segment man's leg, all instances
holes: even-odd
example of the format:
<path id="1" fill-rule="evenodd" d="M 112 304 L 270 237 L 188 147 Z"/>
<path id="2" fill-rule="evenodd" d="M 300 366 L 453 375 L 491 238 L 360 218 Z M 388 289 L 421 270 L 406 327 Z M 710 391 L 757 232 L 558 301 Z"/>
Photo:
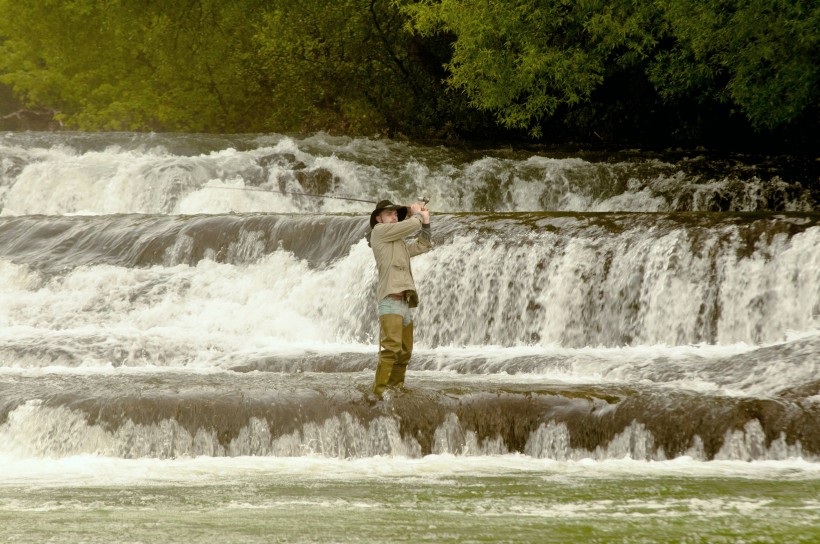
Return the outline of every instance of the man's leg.
<path id="1" fill-rule="evenodd" d="M 387 383 L 389 387 L 399 387 L 403 386 L 407 367 L 412 354 L 413 346 L 413 323 L 412 321 L 407 325 L 403 325 L 401 340 L 401 349 L 396 360 L 393 365 L 391 374 Z"/>
<path id="2" fill-rule="evenodd" d="M 379 362 L 376 371 L 375 379 L 373 390 L 376 395 L 381 396 L 387 387 L 395 364 L 396 364 L 402 351 L 402 339 L 403 319 L 402 315 L 396 314 L 386 314 L 379 317 L 380 327 L 380 341 Z"/>

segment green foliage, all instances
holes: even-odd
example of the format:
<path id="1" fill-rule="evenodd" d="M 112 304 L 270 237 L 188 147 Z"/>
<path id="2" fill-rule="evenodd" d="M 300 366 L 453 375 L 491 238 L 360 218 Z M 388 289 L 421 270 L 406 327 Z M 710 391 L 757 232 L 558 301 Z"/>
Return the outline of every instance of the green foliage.
<path id="1" fill-rule="evenodd" d="M 595 89 L 603 83 L 610 62 L 629 64 L 643 58 L 654 43 L 651 27 L 653 10 L 628 1 L 512 0 L 495 2 L 486 0 L 426 0 L 406 7 L 414 29 L 424 35 L 446 32 L 454 36 L 452 60 L 446 65 L 450 72 L 449 84 L 464 91 L 476 108 L 494 112 L 502 125 L 511 128 L 526 128 L 537 137 L 543 119 L 552 115 L 561 106 L 572 106 L 588 100 Z"/>
<path id="2" fill-rule="evenodd" d="M 636 65 L 656 87 L 658 98 L 670 102 L 683 99 L 727 102 L 743 112 L 754 126 L 770 128 L 787 123 L 817 106 L 820 89 L 818 38 L 820 31 L 820 4 L 811 0 L 668 0 L 655 2 L 578 0 L 423 0 L 405 8 L 414 30 L 426 36 L 444 33 L 453 37 L 448 84 L 466 93 L 474 107 L 493 112 L 503 126 L 526 129 L 538 136 L 543 122 L 560 110 L 590 103 L 597 89 L 612 87 L 610 79 L 635 72 Z"/>
<path id="3" fill-rule="evenodd" d="M 698 0 L 670 0 L 665 3 L 664 15 L 675 42 L 672 48 L 659 52 L 648 72 L 664 97 L 695 96 L 701 98 L 715 98 L 735 105 L 758 127 L 773 127 L 792 121 L 803 111 L 817 104 L 820 93 L 820 4 L 813 0 L 725 0 L 705 2 Z"/>
<path id="4" fill-rule="evenodd" d="M 138 130 L 229 130 L 247 107 L 247 90 L 237 77 L 248 43 L 239 24 L 243 10 L 257 2 L 234 2 L 229 9 L 217 0 L 188 0 L 181 3 L 119 0 L 26 1 L 0 0 L 0 8 L 6 16 L 0 22 L 0 35 L 7 37 L 0 48 L 0 70 L 2 81 L 11 85 L 28 105 L 46 104 L 57 109 L 68 126 L 83 129 Z"/>
<path id="5" fill-rule="evenodd" d="M 26 106 L 54 108 L 67 127 L 92 130 L 158 130 L 232 132 L 329 130 L 351 134 L 403 133 L 415 136 L 493 135 L 498 128 L 537 137 L 561 124 L 578 132 L 619 135 L 619 125 L 634 132 L 650 125 L 669 134 L 697 134 L 711 115 L 747 120 L 761 131 L 796 124 L 815 129 L 820 108 L 820 4 L 812 0 L 375 0 L 177 0 L 0 0 L 0 85 L 8 86 Z"/>
<path id="6" fill-rule="evenodd" d="M 275 8 L 264 13 L 254 35 L 254 43 L 259 65 L 258 70 L 269 78 L 271 106 L 269 113 L 270 123 L 288 130 L 314 130 L 329 127 L 352 133 L 371 133 L 386 129 L 396 130 L 423 112 L 417 97 L 420 78 L 412 73 L 403 42 L 406 38 L 398 12 L 387 3 L 367 0 L 342 0 L 331 3 L 296 0 L 286 0 L 275 3 Z"/>
<path id="7" fill-rule="evenodd" d="M 262 0 L 183 0 L 179 2 L 116 0 L 0 0 L 0 8 L 7 16 L 0 20 L 0 82 L 7 83 L 29 105 L 46 105 L 56 109 L 67 126 L 88 130 L 279 131 L 328 129 L 356 133 L 390 132 L 432 126 L 441 121 L 443 107 L 435 81 L 411 58 L 413 37 L 404 29 L 404 17 L 392 2 L 371 0 L 342 0 L 332 3 L 315 0 L 283 0 L 273 3 Z"/>

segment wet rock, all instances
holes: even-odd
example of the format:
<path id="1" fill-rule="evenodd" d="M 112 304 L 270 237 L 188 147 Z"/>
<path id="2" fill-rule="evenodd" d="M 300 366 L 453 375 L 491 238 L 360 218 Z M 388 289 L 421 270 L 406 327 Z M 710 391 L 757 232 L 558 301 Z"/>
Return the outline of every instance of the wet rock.
<path id="1" fill-rule="evenodd" d="M 324 168 L 319 168 L 312 170 L 297 170 L 294 175 L 302 187 L 308 192 L 314 194 L 325 194 L 332 191 L 334 185 L 337 179 L 332 172 Z"/>

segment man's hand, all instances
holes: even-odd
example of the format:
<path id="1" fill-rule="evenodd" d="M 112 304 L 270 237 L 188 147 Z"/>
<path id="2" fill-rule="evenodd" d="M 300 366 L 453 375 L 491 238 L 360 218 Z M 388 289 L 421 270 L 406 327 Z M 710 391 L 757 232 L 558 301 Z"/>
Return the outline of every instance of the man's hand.
<path id="1" fill-rule="evenodd" d="M 429 209 L 422 204 L 417 202 L 409 206 L 409 211 L 411 215 L 418 213 L 422 214 L 423 220 L 423 224 L 429 224 L 430 222 Z"/>

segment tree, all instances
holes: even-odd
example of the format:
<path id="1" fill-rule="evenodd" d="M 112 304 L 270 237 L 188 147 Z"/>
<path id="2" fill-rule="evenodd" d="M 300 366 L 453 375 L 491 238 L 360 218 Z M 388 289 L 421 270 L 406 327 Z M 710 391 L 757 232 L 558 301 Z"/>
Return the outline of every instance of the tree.
<path id="1" fill-rule="evenodd" d="M 439 94 L 440 88 L 417 59 L 424 46 L 405 27 L 405 17 L 394 2 L 387 0 L 343 0 L 333 3 L 317 0 L 284 0 L 273 3 L 262 0 L 183 0 L 179 2 L 114 0 L 0 0 L 0 8 L 6 15 L 0 22 L 0 82 L 8 83 L 29 106 L 44 105 L 57 109 L 67 126 L 88 130 L 277 131 L 330 129 L 349 133 L 400 132 L 422 133 L 453 111 Z"/>
<path id="2" fill-rule="evenodd" d="M 665 134 L 697 138 L 720 126 L 742 131 L 771 131 L 799 127 L 805 135 L 817 132 L 820 113 L 820 4 L 811 0 L 413 0 L 229 0 L 0 0 L 0 85 L 10 86 L 26 107 L 55 109 L 67 127 L 92 130 L 154 130 L 240 132 L 328 130 L 350 134 L 407 134 L 413 136 L 498 136 L 499 128 L 536 137 L 557 127 L 576 133 L 617 139 Z"/>
<path id="3" fill-rule="evenodd" d="M 820 4 L 812 0 L 670 0 L 665 2 L 663 15 L 674 43 L 669 49 L 658 52 L 648 70 L 652 80 L 666 99 L 690 96 L 733 104 L 758 128 L 772 128 L 791 122 L 804 112 L 816 108 L 820 97 Z"/>
<path id="4" fill-rule="evenodd" d="M 755 128 L 768 129 L 789 123 L 808 112 L 817 115 L 820 89 L 820 50 L 820 4 L 810 0 L 668 0 L 652 2 L 580 0 L 423 0 L 405 7 L 415 30 L 425 36 L 446 34 L 452 37 L 452 56 L 446 66 L 449 71 L 448 85 L 465 93 L 474 107 L 494 113 L 502 126 L 528 129 L 533 136 L 538 136 L 545 121 L 562 110 L 567 121 L 585 118 L 574 114 L 573 108 L 586 107 L 618 87 L 611 82 L 631 78 L 647 78 L 654 86 L 656 96 L 645 95 L 645 108 L 690 101 L 727 103 L 744 114 Z"/>
<path id="5" fill-rule="evenodd" d="M 553 115 L 560 106 L 572 106 L 589 100 L 593 91 L 603 84 L 609 63 L 627 64 L 641 60 L 650 50 L 655 41 L 651 27 L 654 11 L 651 7 L 640 9 L 631 1 L 514 0 L 500 1 L 476 0 L 425 0 L 405 7 L 414 29 L 425 36 L 443 32 L 453 35 L 453 54 L 446 66 L 450 73 L 448 84 L 466 93 L 474 107 L 495 113 L 499 123 L 508 128 L 527 128 L 533 136 L 539 136 L 543 120 Z"/>
<path id="6" fill-rule="evenodd" d="M 442 100 L 435 74 L 429 73 L 422 57 L 429 52 L 405 26 L 406 18 L 394 2 L 386 0 L 342 0 L 331 3 L 314 0 L 282 0 L 263 15 L 254 37 L 258 69 L 270 82 L 271 99 L 270 124 L 293 130 L 312 130 L 331 127 L 348 133 L 403 132 L 419 135 L 438 123 L 452 119 L 446 100 Z"/>
<path id="7" fill-rule="evenodd" d="M 63 122 L 78 129 L 220 131 L 237 127 L 246 119 L 256 119 L 247 112 L 252 109 L 254 84 L 240 78 L 244 64 L 250 56 L 248 33 L 244 31 L 246 13 L 265 2 L 250 0 L 226 4 L 217 0 L 188 0 L 181 2 L 111 0 L 33 1 L 0 0 L 4 16 L 0 21 L 0 35 L 5 37 L 0 47 L 0 80 L 11 85 L 27 105 L 47 105 L 58 110 Z"/>

